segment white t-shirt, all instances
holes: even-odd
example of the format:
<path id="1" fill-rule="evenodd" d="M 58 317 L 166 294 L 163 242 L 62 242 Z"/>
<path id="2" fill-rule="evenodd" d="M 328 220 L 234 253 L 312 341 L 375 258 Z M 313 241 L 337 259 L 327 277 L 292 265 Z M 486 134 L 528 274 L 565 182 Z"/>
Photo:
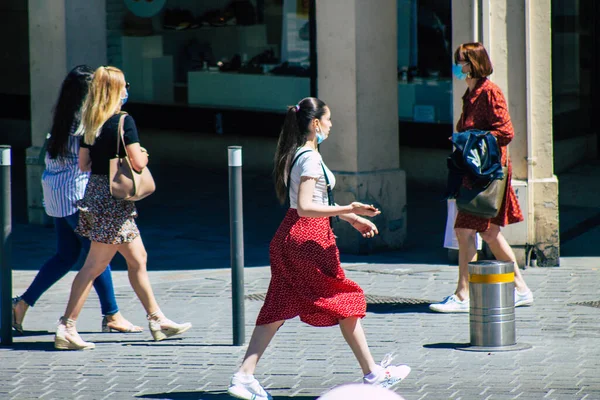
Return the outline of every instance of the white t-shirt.
<path id="1" fill-rule="evenodd" d="M 290 197 L 290 208 L 297 208 L 298 192 L 299 185 L 302 177 L 307 177 L 318 178 L 313 195 L 313 203 L 328 205 L 328 198 L 326 184 L 323 173 L 322 165 L 326 171 L 332 190 L 335 185 L 335 178 L 333 174 L 323 162 L 321 155 L 315 151 L 309 151 L 305 148 L 301 148 L 295 153 L 293 161 L 299 153 L 307 152 L 299 156 L 291 171 L 288 185 Z"/>

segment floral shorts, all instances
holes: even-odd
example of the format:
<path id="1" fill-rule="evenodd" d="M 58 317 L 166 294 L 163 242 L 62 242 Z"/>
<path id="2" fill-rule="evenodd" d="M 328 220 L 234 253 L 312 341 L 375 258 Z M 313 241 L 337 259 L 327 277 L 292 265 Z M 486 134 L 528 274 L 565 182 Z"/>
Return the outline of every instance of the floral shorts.
<path id="1" fill-rule="evenodd" d="M 141 235 L 135 221 L 137 211 L 134 202 L 114 199 L 110 193 L 107 175 L 91 175 L 83 200 L 77 201 L 77 206 L 80 211 L 79 221 L 76 233 L 93 241 L 108 244 L 121 244 L 130 242 Z"/>

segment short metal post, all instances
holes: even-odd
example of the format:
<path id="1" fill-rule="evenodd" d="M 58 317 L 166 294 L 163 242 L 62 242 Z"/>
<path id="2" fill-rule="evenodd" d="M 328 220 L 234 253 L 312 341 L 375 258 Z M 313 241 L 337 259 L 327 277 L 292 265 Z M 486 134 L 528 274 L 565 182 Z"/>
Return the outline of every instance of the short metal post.
<path id="1" fill-rule="evenodd" d="M 229 200 L 230 222 L 230 246 L 232 289 L 233 338 L 233 344 L 237 346 L 243 345 L 245 341 L 244 280 L 244 253 L 243 230 L 243 211 L 242 188 L 242 146 L 228 146 L 228 153 L 229 177 Z"/>
<path id="2" fill-rule="evenodd" d="M 10 146 L 0 146 L 0 226 L 2 230 L 2 235 L 0 247 L 0 341 L 2 345 L 10 345 L 13 343 L 12 332 L 12 269 L 10 265 L 11 239 L 12 226 L 11 217 L 11 150 Z"/>
<path id="3" fill-rule="evenodd" d="M 510 261 L 479 261 L 469 263 L 470 325 L 470 347 L 461 349 L 475 351 L 503 351 L 520 350 L 532 347 L 526 344 L 517 345 L 516 339 L 514 291 L 514 263 Z"/>

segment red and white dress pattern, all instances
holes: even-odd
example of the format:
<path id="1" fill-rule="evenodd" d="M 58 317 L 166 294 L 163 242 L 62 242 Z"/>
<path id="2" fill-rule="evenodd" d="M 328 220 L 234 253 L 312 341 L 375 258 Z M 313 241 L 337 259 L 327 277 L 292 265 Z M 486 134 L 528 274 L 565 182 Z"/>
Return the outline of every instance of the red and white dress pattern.
<path id="1" fill-rule="evenodd" d="M 515 192 L 511 185 L 512 167 L 507 151 L 507 147 L 514 137 L 514 130 L 510 118 L 506 101 L 499 87 L 486 78 L 481 78 L 472 91 L 467 90 L 463 97 L 463 108 L 461 117 L 456 127 L 458 132 L 474 129 L 488 131 L 496 137 L 502 153 L 502 165 L 508 165 L 507 183 L 504 201 L 498 214 L 495 218 L 489 219 L 479 217 L 458 211 L 454 228 L 472 229 L 484 233 L 492 224 L 503 226 L 523 221 L 523 216 Z M 464 178 L 463 185 L 469 185 L 468 178 Z"/>
<path id="2" fill-rule="evenodd" d="M 340 263 L 339 253 L 329 219 L 325 217 L 319 218 L 299 217 L 296 208 L 289 208 L 270 245 L 271 279 L 265 302 L 257 318 L 257 326 L 294 318 L 298 315 L 302 321 L 310 325 L 323 327 L 337 325 L 340 319 L 351 317 L 364 317 L 366 313 L 366 303 L 364 293 L 360 286 L 346 277 Z M 292 193 L 296 193 L 302 175 L 318 179 L 315 191 L 325 190 L 321 157 L 318 153 L 308 154 L 294 166 L 291 176 Z M 322 202 L 322 196 L 327 196 L 326 192 L 313 194 L 313 202 Z"/>

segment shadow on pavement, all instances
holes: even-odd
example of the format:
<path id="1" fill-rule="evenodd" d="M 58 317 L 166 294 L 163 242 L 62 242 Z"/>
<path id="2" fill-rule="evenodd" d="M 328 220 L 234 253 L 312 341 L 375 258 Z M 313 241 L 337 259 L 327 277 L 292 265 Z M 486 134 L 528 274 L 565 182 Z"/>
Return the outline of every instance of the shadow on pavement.
<path id="1" fill-rule="evenodd" d="M 13 337 L 25 337 L 42 336 L 51 334 L 54 332 L 46 331 L 31 331 L 25 330 L 22 335 L 13 331 Z"/>
<path id="2" fill-rule="evenodd" d="M 165 393 L 147 394 L 139 396 L 135 396 L 138 398 L 172 400 L 188 399 L 203 400 L 228 400 L 235 399 L 223 391 L 216 392 L 173 392 Z M 317 398 L 313 396 L 273 396 L 273 400 L 294 399 L 309 399 L 314 400 Z"/>
<path id="3" fill-rule="evenodd" d="M 157 347 L 167 347 L 171 346 L 182 347 L 239 347 L 229 343 L 176 343 L 154 342 L 146 342 L 144 343 L 138 342 L 131 344 L 127 344 L 130 346 L 134 346 Z"/>
<path id="4" fill-rule="evenodd" d="M 422 346 L 425 348 L 432 349 L 450 349 L 455 350 L 461 348 L 469 347 L 471 343 L 434 343 L 430 344 L 426 344 Z"/>
<path id="5" fill-rule="evenodd" d="M 2 347 L 11 349 L 17 351 L 43 351 L 47 352 L 64 351 L 62 350 L 55 350 L 53 341 L 49 341 L 47 342 L 24 342 L 14 343 L 9 346 L 2 346 Z"/>
<path id="6" fill-rule="evenodd" d="M 371 304 L 367 303 L 367 312 L 377 313 L 382 314 L 390 314 L 413 313 L 435 313 L 429 309 L 429 303 L 419 304 L 404 304 L 400 303 L 380 304 Z"/>

